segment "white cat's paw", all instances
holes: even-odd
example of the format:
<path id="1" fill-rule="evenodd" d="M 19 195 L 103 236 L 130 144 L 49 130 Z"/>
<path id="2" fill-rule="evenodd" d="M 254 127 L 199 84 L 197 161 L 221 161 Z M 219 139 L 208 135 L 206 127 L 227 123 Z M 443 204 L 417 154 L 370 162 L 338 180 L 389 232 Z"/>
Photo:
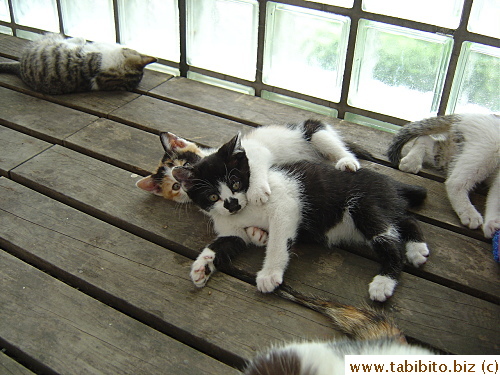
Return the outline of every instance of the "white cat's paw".
<path id="1" fill-rule="evenodd" d="M 483 219 L 481 215 L 475 208 L 471 206 L 465 210 L 457 213 L 460 219 L 462 224 L 472 229 L 476 229 L 480 227 L 483 223 Z"/>
<path id="2" fill-rule="evenodd" d="M 420 242 L 407 242 L 406 245 L 406 256 L 408 260 L 413 266 L 418 267 L 425 263 L 429 254 L 429 250 L 426 243 Z"/>
<path id="3" fill-rule="evenodd" d="M 403 158 L 402 158 L 400 162 L 399 167 L 400 170 L 405 172 L 417 174 L 421 169 L 422 168 L 422 164 L 420 160 L 416 159 L 411 159 L 413 158 L 407 156 Z"/>
<path id="4" fill-rule="evenodd" d="M 488 222 L 483 225 L 483 229 L 484 235 L 487 238 L 492 238 L 494 235 L 496 231 L 500 230 L 500 218 L 496 218 L 496 219 L 489 220 Z"/>
<path id="5" fill-rule="evenodd" d="M 350 171 L 354 172 L 360 169 L 360 165 L 358 161 L 355 157 L 349 156 L 347 156 L 342 158 L 336 163 L 335 168 L 342 171 Z"/>
<path id="6" fill-rule="evenodd" d="M 387 276 L 377 275 L 373 279 L 369 286 L 369 291 L 370 299 L 376 301 L 383 302 L 387 300 L 388 298 L 392 296 L 397 283 L 397 281 Z"/>
<path id="7" fill-rule="evenodd" d="M 267 243 L 268 237 L 268 233 L 260 228 L 256 227 L 246 227 L 245 230 L 249 238 L 251 243 L 258 246 L 265 246 Z"/>
<path id="8" fill-rule="evenodd" d="M 205 248 L 199 255 L 193 263 L 191 267 L 190 277 L 195 285 L 200 288 L 204 286 L 212 274 L 216 270 L 213 262 L 215 258 L 215 252 L 209 248 Z"/>
<path id="9" fill-rule="evenodd" d="M 255 204 L 263 204 L 267 202 L 271 194 L 271 190 L 269 184 L 266 182 L 262 182 L 260 183 L 251 183 L 249 188 L 247 192 L 247 198 L 250 203 Z"/>
<path id="10" fill-rule="evenodd" d="M 257 288 L 260 292 L 267 293 L 271 292 L 277 288 L 283 281 L 283 270 L 265 270 L 263 269 L 257 273 L 256 284 L 257 284 Z"/>

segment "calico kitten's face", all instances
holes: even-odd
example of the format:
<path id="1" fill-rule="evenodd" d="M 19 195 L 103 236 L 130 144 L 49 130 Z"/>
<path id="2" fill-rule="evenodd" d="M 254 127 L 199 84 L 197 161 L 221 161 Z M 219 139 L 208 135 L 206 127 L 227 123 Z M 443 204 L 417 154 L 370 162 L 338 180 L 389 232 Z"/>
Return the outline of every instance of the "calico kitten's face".
<path id="1" fill-rule="evenodd" d="M 203 156 L 201 149 L 195 144 L 178 137 L 171 133 L 161 133 L 160 137 L 165 153 L 155 173 L 149 176 L 143 178 L 135 184 L 143 190 L 148 191 L 156 195 L 162 196 L 167 199 L 175 201 L 179 203 L 186 203 L 191 201 L 186 192 L 181 188 L 181 184 L 172 176 L 172 168 L 187 165 L 193 165 L 199 161 Z"/>
<path id="2" fill-rule="evenodd" d="M 248 161 L 244 150 L 241 148 L 239 135 L 224 145 L 215 153 L 203 159 L 194 166 L 187 166 L 174 168 L 172 172 L 173 176 L 182 184 L 182 188 L 187 191 L 188 195 L 194 203 L 209 214 L 216 214 L 226 216 L 234 214 L 246 207 L 247 202 L 246 192 L 249 185 L 249 170 Z"/>

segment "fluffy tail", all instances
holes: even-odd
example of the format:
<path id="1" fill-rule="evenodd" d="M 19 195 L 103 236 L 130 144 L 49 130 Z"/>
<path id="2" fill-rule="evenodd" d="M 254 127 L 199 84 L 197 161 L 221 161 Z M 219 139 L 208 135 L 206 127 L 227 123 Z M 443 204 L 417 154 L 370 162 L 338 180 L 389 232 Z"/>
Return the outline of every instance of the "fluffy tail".
<path id="1" fill-rule="evenodd" d="M 370 308 L 360 308 L 322 299 L 306 296 L 294 290 L 289 286 L 282 284 L 275 292 L 277 295 L 300 304 L 318 312 L 329 318 L 337 328 L 347 335 L 354 339 L 363 340 L 369 340 L 387 338 L 394 339 L 406 342 L 405 337 L 397 326 L 386 316 L 382 313 Z"/>
<path id="2" fill-rule="evenodd" d="M 344 141 L 345 144 L 349 151 L 353 153 L 357 158 L 364 159 L 370 161 L 375 161 L 374 157 L 371 153 L 360 146 L 352 142 L 348 141 Z"/>
<path id="3" fill-rule="evenodd" d="M 13 74 L 20 75 L 20 63 L 16 61 L 17 62 L 0 62 L 0 73 L 8 73 Z"/>
<path id="4" fill-rule="evenodd" d="M 459 120 L 458 115 L 448 115 L 444 116 L 439 116 L 409 123 L 402 127 L 394 137 L 388 149 L 387 154 L 390 161 L 396 166 L 400 164 L 402 150 L 405 144 L 417 137 L 425 135 L 436 134 L 447 132 L 450 130 L 451 125 Z"/>

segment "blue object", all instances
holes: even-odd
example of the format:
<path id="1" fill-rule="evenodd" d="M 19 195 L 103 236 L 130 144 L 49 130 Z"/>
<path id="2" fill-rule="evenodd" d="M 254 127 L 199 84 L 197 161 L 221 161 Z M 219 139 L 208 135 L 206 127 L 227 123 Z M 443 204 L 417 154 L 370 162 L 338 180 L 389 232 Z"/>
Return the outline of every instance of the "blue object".
<path id="1" fill-rule="evenodd" d="M 494 235 L 492 240 L 493 254 L 494 259 L 496 262 L 500 262 L 499 249 L 500 230 L 497 230 Z"/>

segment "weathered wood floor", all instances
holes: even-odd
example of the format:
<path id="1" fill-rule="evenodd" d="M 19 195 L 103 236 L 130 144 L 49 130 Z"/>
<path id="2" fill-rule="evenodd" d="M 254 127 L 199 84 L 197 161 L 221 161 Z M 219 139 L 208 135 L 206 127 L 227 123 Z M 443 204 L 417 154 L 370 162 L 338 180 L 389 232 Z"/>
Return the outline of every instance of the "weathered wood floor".
<path id="1" fill-rule="evenodd" d="M 0 373 L 99 374 L 231 374 L 258 351 L 273 343 L 294 340 L 341 337 L 322 316 L 275 296 L 259 294 L 251 284 L 232 275 L 217 273 L 204 289 L 196 290 L 189 278 L 189 266 L 202 247 L 214 237 L 204 216 L 191 206 L 180 206 L 135 188 L 135 181 L 155 168 L 163 153 L 157 133 L 166 130 L 208 146 L 217 146 L 240 130 L 245 131 L 254 126 L 322 117 L 315 114 L 191 81 L 149 71 L 137 92 L 100 92 L 52 97 L 34 93 L 16 77 L 0 73 L 0 349 Z M 365 166 L 408 182 L 426 186 L 430 192 L 426 203 L 418 212 L 432 254 L 423 269 L 406 268 L 393 298 L 382 306 L 397 322 L 411 339 L 445 352 L 459 354 L 500 354 L 500 269 L 491 257 L 491 244 L 483 239 L 481 232 L 462 227 L 448 204 L 441 177 L 430 170 L 416 177 L 388 167 L 384 154 L 391 135 L 376 130 L 329 119 L 347 138 L 365 147 L 380 159 L 379 163 L 364 162 Z M 284 278 L 296 289 L 356 305 L 369 303 L 366 288 L 379 266 L 367 249 L 324 249 L 299 246 Z M 0 60 L 16 59 L 26 41 L 0 34 Z M 238 268 L 255 274 L 261 264 L 263 251 L 259 249 L 240 256 L 235 263 Z M 475 202 L 483 210 L 484 196 L 474 195 Z"/>

